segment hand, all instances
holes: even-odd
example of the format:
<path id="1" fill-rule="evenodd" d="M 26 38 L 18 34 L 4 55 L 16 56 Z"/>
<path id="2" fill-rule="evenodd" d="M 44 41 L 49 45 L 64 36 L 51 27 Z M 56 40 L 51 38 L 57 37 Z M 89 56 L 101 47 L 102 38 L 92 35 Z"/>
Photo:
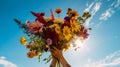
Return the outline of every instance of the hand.
<path id="1" fill-rule="evenodd" d="M 62 51 L 62 50 L 57 49 L 57 48 L 52 46 L 50 50 L 53 57 L 53 59 L 56 59 L 56 61 L 62 62 L 60 63 L 64 66 L 62 67 L 71 67 L 67 62 L 63 56 Z M 54 61 L 55 61 L 55 60 L 54 60 Z"/>
<path id="2" fill-rule="evenodd" d="M 62 59 L 63 57 L 62 50 L 57 49 L 57 48 L 52 46 L 50 50 L 53 57 L 54 58 L 58 60 Z"/>
<path id="3" fill-rule="evenodd" d="M 56 63 L 57 61 L 53 56 L 52 59 L 53 57 L 50 67 L 56 67 Z"/>

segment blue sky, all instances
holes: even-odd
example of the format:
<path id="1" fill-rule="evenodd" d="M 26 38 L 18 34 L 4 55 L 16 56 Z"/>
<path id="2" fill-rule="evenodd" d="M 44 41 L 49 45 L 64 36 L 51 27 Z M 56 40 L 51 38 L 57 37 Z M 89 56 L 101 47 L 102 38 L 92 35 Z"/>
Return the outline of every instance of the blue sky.
<path id="1" fill-rule="evenodd" d="M 84 11 L 90 11 L 90 12 L 92 15 L 92 17 L 86 21 L 88 27 L 91 27 L 92 29 L 93 30 L 89 31 L 90 35 L 88 39 L 87 39 L 82 47 L 76 51 L 72 50 L 74 49 L 72 48 L 68 51 L 64 53 L 64 55 L 66 59 L 71 65 L 73 67 L 120 67 L 120 22 L 120 0 L 0 0 L 0 67 L 49 67 L 49 64 L 51 63 L 45 64 L 46 63 L 41 60 L 41 62 L 39 62 L 38 63 L 37 58 L 32 58 L 34 59 L 27 58 L 26 54 L 28 51 L 26 48 L 19 43 L 19 38 L 22 36 L 26 36 L 13 20 L 15 18 L 20 19 L 23 23 L 27 20 L 33 21 L 36 18 L 30 14 L 30 11 L 39 12 L 45 12 L 46 14 L 46 16 L 50 16 L 50 9 L 56 10 L 54 9 L 58 8 L 62 8 L 63 11 L 61 15 L 62 19 L 65 15 L 68 7 L 78 11 L 80 15 L 82 15 Z M 42 57 L 43 58 L 48 56 L 45 56 L 49 54 L 49 53 L 45 53 Z"/>

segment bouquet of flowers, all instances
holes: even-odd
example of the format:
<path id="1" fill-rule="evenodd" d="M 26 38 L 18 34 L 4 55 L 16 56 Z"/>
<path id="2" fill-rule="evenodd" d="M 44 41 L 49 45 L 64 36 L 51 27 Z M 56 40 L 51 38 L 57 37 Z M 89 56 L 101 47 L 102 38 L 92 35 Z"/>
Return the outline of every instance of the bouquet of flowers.
<path id="1" fill-rule="evenodd" d="M 61 63 L 61 65 L 65 67 L 65 62 L 63 61 L 61 61 L 60 54 L 57 53 L 61 53 L 61 57 L 63 57 L 64 58 L 62 54 L 62 51 L 65 51 L 69 49 L 71 43 L 74 46 L 72 47 L 76 47 L 75 40 L 76 42 L 76 39 L 82 40 L 82 41 L 88 38 L 88 30 L 92 29 L 90 28 L 85 28 L 84 24 L 87 19 L 91 16 L 89 12 L 84 12 L 82 16 L 79 16 L 78 12 L 70 8 L 68 8 L 67 14 L 64 18 L 60 18 L 60 14 L 62 11 L 62 9 L 58 8 L 55 11 L 58 16 L 59 17 L 55 17 L 54 14 L 55 13 L 51 10 L 50 9 L 51 14 L 50 17 L 45 17 L 45 13 L 36 13 L 31 11 L 31 13 L 37 18 L 32 22 L 28 21 L 25 23 L 20 23 L 22 22 L 14 18 L 15 22 L 19 25 L 19 27 L 23 29 L 24 33 L 26 33 L 28 35 L 28 39 L 24 38 L 26 37 L 21 37 L 20 40 L 21 44 L 25 45 L 28 50 L 29 48 L 29 52 L 27 54 L 28 57 L 31 58 L 38 57 L 40 62 L 40 58 L 44 52 L 51 52 L 51 55 L 47 58 L 46 58 L 43 60 L 48 62 L 52 59 L 51 67 L 54 67 L 58 64 L 56 63 Z M 67 66 L 69 67 L 69 65 Z"/>

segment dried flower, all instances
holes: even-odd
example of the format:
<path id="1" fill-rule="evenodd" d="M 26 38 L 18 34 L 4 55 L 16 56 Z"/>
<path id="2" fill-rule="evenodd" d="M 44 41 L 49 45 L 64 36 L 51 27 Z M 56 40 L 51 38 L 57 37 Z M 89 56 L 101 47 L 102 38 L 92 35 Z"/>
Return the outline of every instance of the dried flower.
<path id="1" fill-rule="evenodd" d="M 70 22 L 71 17 L 67 16 L 63 19 L 65 20 L 69 22 Z"/>
<path id="2" fill-rule="evenodd" d="M 37 18 L 32 22 L 28 21 L 24 24 L 23 24 L 19 21 L 15 19 L 15 20 L 20 27 L 24 29 L 24 32 L 28 35 L 29 39 L 28 38 L 28 43 L 27 45 L 27 41 L 25 37 L 21 37 L 20 40 L 21 44 L 26 45 L 26 48 L 30 51 L 27 54 L 27 55 L 29 58 L 33 58 L 37 56 L 38 56 L 38 59 L 40 59 L 40 57 L 44 52 L 51 51 L 51 54 L 52 54 L 51 48 L 52 50 L 52 47 L 56 47 L 56 49 L 63 50 L 65 51 L 69 49 L 71 43 L 72 45 L 73 43 L 73 47 L 77 46 L 76 42 L 75 42 L 78 37 L 81 41 L 87 38 L 89 34 L 88 35 L 88 30 L 91 30 L 91 28 L 85 28 L 84 24 L 86 19 L 90 17 L 91 16 L 89 12 L 85 12 L 81 18 L 78 13 L 78 12 L 70 8 L 68 8 L 67 14 L 68 15 L 63 18 L 60 18 L 60 14 L 62 11 L 62 9 L 58 8 L 55 11 L 58 15 L 58 18 L 57 19 L 54 15 L 54 13 L 51 8 L 51 11 L 50 9 L 51 14 L 50 17 L 44 17 L 45 15 L 45 13 L 40 13 L 30 12 Z M 47 61 L 48 63 L 50 59 L 47 59 Z"/>
<path id="3" fill-rule="evenodd" d="M 78 32 L 80 30 L 80 26 L 79 26 L 78 22 L 74 21 L 70 21 L 70 25 L 71 25 L 72 32 Z"/>
<path id="4" fill-rule="evenodd" d="M 68 43 L 64 45 L 64 51 L 67 51 L 70 47 L 70 43 L 69 45 Z"/>
<path id="5" fill-rule="evenodd" d="M 62 11 L 62 9 L 58 8 L 54 11 L 58 14 L 60 14 Z"/>
<path id="6" fill-rule="evenodd" d="M 44 16 L 46 14 L 44 13 L 40 13 L 41 16 Z"/>
<path id="7" fill-rule="evenodd" d="M 31 48 L 31 45 L 26 45 L 26 48 L 29 49 Z"/>
<path id="8" fill-rule="evenodd" d="M 52 43 L 52 39 L 48 38 L 47 39 L 46 41 L 48 45 L 51 45 Z"/>
<path id="9" fill-rule="evenodd" d="M 36 50 L 33 50 L 29 52 L 28 51 L 27 56 L 30 58 L 34 58 L 36 55 Z"/>
<path id="10" fill-rule="evenodd" d="M 74 17 L 78 16 L 80 15 L 76 12 L 78 11 L 71 10 L 73 11 L 70 11 L 71 16 Z"/>
<path id="11" fill-rule="evenodd" d="M 68 26 L 64 26 L 63 30 L 63 34 L 66 40 L 68 41 L 72 36 L 70 28 Z"/>
<path id="12" fill-rule="evenodd" d="M 67 13 L 69 17 L 70 13 L 72 10 L 71 8 L 70 8 L 69 7 Z"/>
<path id="13" fill-rule="evenodd" d="M 86 19 L 92 16 L 91 15 L 89 12 L 84 12 L 83 16 L 81 17 L 86 17 Z"/>
<path id="14" fill-rule="evenodd" d="M 28 44 L 27 43 L 26 38 L 25 37 L 21 37 L 20 39 L 20 43 L 24 45 Z"/>

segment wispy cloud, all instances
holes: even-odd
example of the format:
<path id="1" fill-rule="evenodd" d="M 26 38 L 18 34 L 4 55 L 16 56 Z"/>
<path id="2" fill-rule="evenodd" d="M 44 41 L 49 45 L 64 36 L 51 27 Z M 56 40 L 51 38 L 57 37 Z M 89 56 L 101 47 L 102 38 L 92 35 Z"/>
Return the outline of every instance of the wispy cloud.
<path id="1" fill-rule="evenodd" d="M 17 65 L 15 65 L 15 64 L 11 62 L 6 60 L 6 57 L 1 56 L 0 59 L 0 65 L 3 65 L 5 67 L 17 67 Z"/>
<path id="2" fill-rule="evenodd" d="M 120 50 L 118 51 L 117 51 L 113 53 L 112 54 L 107 56 L 103 59 L 99 61 L 93 62 L 89 60 L 90 61 L 86 64 L 79 66 L 82 67 L 109 67 L 120 66 Z"/>
<path id="3" fill-rule="evenodd" d="M 111 5 L 111 7 L 117 8 L 120 7 L 120 0 L 115 0 Z"/>
<path id="4" fill-rule="evenodd" d="M 88 7 L 88 3 L 85 5 L 87 5 L 87 9 L 86 7 L 85 11 L 91 11 L 89 10 L 93 7 L 94 3 L 95 2 L 91 3 Z"/>
<path id="5" fill-rule="evenodd" d="M 116 11 L 114 10 L 119 9 L 120 5 L 120 0 L 115 0 L 109 7 L 109 8 L 104 11 L 101 15 L 99 19 L 100 20 L 106 20 L 112 16 Z"/>
<path id="6" fill-rule="evenodd" d="M 86 25 L 88 26 L 90 21 L 92 20 L 94 15 L 97 13 L 101 6 L 101 2 L 94 2 L 90 4 L 85 10 L 85 11 L 89 11 L 91 13 L 91 17 L 86 21 Z"/>
<path id="7" fill-rule="evenodd" d="M 103 13 L 102 13 L 99 19 L 102 20 L 106 20 L 110 17 L 111 17 L 114 12 L 115 11 L 111 8 L 109 8 Z"/>

